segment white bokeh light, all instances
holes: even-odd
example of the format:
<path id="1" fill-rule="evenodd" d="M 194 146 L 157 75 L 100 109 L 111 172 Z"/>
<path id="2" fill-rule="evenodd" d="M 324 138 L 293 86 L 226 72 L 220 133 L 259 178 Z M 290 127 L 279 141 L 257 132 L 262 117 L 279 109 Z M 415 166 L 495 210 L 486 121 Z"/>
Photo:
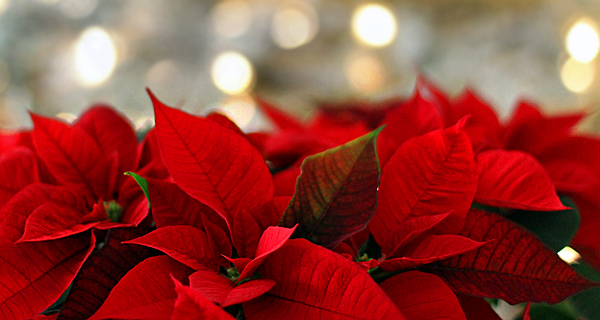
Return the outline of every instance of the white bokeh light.
<path id="1" fill-rule="evenodd" d="M 77 42 L 75 48 L 75 64 L 78 77 L 82 84 L 88 86 L 93 86 L 101 84 L 111 76 L 116 66 L 117 58 L 115 45 L 110 36 L 104 29 L 97 27 L 91 27 L 82 32 Z"/>
<path id="2" fill-rule="evenodd" d="M 560 70 L 561 79 L 565 87 L 570 91 L 577 93 L 581 93 L 586 91 L 590 87 L 594 80 L 595 76 L 595 71 L 592 65 L 588 63 L 583 63 L 574 59 L 575 58 L 569 58 L 562 66 Z"/>
<path id="3" fill-rule="evenodd" d="M 313 8 L 307 4 L 300 2 L 282 6 L 277 10 L 273 16 L 271 34 L 274 41 L 279 47 L 286 49 L 294 49 L 310 42 L 315 36 L 319 27 L 317 14 Z"/>
<path id="4" fill-rule="evenodd" d="M 246 33 L 249 29 L 252 22 L 252 8 L 247 1 L 239 0 L 227 0 L 219 3 L 214 7 L 211 13 L 212 23 L 217 33 L 222 36 L 228 38 L 233 38 L 238 37 Z"/>
<path id="5" fill-rule="evenodd" d="M 352 18 L 352 30 L 355 37 L 362 42 L 370 46 L 379 47 L 386 46 L 392 42 L 397 32 L 397 25 L 395 17 L 389 9 L 379 4 L 367 4 L 359 7 L 354 11 Z"/>
<path id="6" fill-rule="evenodd" d="M 566 246 L 556 254 L 564 261 L 570 264 L 575 262 L 581 258 L 581 257 L 578 252 L 577 252 L 573 249 L 570 247 Z"/>
<path id="7" fill-rule="evenodd" d="M 585 63 L 592 61 L 598 54 L 600 47 L 600 41 L 597 29 L 594 22 L 590 19 L 581 19 L 572 26 L 567 34 L 565 42 L 567 50 L 571 57 L 580 62 Z"/>
<path id="8" fill-rule="evenodd" d="M 238 52 L 228 51 L 217 56 L 213 63 L 211 73 L 214 84 L 222 91 L 228 94 L 236 94 L 244 92 L 252 84 L 253 76 L 253 69 L 251 64 L 247 58 Z"/>

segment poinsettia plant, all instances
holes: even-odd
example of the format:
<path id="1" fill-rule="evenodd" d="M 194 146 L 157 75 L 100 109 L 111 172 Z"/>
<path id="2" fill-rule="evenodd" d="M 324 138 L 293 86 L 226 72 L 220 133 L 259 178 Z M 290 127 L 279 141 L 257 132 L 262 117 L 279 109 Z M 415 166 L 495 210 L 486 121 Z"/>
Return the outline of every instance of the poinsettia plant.
<path id="1" fill-rule="evenodd" d="M 574 316 L 594 319 L 599 314 L 592 303 L 599 294 L 600 242 L 596 230 L 600 225 L 600 201 L 593 195 L 600 190 L 600 140 L 574 131 L 583 114 L 547 117 L 532 103 L 520 103 L 510 121 L 501 124 L 493 110 L 470 91 L 453 100 L 421 78 L 412 98 L 371 105 L 353 103 L 341 106 L 323 105 L 309 124 L 301 123 L 260 98 L 256 101 L 277 129 L 273 132 L 245 133 L 222 114 L 194 115 L 164 105 L 149 90 L 156 124 L 139 143 L 129 121 L 113 109 L 103 105 L 93 106 L 72 124 L 32 114 L 34 129 L 0 136 L 0 314 L 7 319 L 489 319 L 499 319 L 492 307 L 497 298 L 512 304 L 526 304 L 523 319 L 554 311 L 548 304 L 563 306 Z M 569 244 L 583 256 L 574 266 L 565 262 L 555 253 Z"/>

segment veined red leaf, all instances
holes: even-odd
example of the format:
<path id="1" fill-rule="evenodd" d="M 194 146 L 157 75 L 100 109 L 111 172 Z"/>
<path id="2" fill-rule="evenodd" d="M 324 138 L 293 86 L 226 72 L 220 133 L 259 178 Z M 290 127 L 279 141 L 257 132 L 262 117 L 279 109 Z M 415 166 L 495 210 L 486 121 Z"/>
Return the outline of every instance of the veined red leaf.
<path id="1" fill-rule="evenodd" d="M 234 214 L 242 206 L 248 210 L 256 208 L 272 198 L 273 190 L 272 178 L 266 163 L 258 152 L 246 139 L 215 123 L 211 120 L 191 115 L 164 105 L 149 91 L 154 106 L 157 132 L 164 161 L 175 182 L 190 195 L 209 206 L 225 217 L 230 225 Z"/>
<path id="2" fill-rule="evenodd" d="M 206 118 L 211 120 L 222 126 L 222 127 L 226 128 L 243 137 L 245 137 L 245 135 L 243 131 L 230 119 L 226 116 L 220 113 L 216 112 L 212 112 L 206 116 Z"/>
<path id="3" fill-rule="evenodd" d="M 372 320 L 383 319 L 405 319 L 393 303 L 367 273 L 354 263 L 326 249 L 311 243 L 303 239 L 291 240 L 279 250 L 270 255 L 264 262 L 260 270 L 263 278 L 275 280 L 277 284 L 267 293 L 243 305 L 245 314 L 248 320 L 276 318 L 295 320 L 300 319 L 368 319 Z"/>
<path id="4" fill-rule="evenodd" d="M 466 316 L 467 320 L 480 320 L 484 319 L 489 320 L 503 320 L 498 315 L 493 309 L 487 301 L 482 298 L 461 294 L 455 294 L 461 305 L 462 309 Z"/>
<path id="5" fill-rule="evenodd" d="M 0 212 L 0 233 L 12 241 L 16 241 L 22 237 L 28 216 L 37 208 L 48 202 L 53 202 L 80 211 L 84 213 L 93 207 L 93 201 L 91 193 L 86 194 L 85 190 L 76 190 L 72 187 L 55 186 L 46 184 L 36 183 L 27 186 L 12 198 L 4 207 Z"/>
<path id="6" fill-rule="evenodd" d="M 260 226 L 254 217 L 243 209 L 242 209 L 237 212 L 233 218 L 232 233 L 232 240 L 237 252 L 240 257 L 253 258 L 255 254 L 262 232 Z"/>
<path id="7" fill-rule="evenodd" d="M 104 219 L 86 223 L 83 219 L 86 212 L 81 212 L 63 205 L 53 202 L 45 202 L 36 208 L 29 216 L 26 222 L 23 235 L 18 241 L 23 242 L 42 241 L 53 240 L 66 237 L 75 234 L 84 232 L 92 228 L 101 222 L 109 218 L 104 215 Z"/>
<path id="8" fill-rule="evenodd" d="M 483 148 L 495 147 L 500 146 L 502 129 L 497 116 L 495 112 L 488 103 L 483 101 L 474 93 L 467 89 L 463 93 L 458 99 L 452 102 L 451 107 L 447 109 L 445 121 L 447 125 L 451 125 L 463 117 L 469 115 L 471 116 L 467 122 L 464 129 L 470 139 L 475 150 L 480 150 Z"/>
<path id="9" fill-rule="evenodd" d="M 182 225 L 188 225 L 199 229 L 203 229 L 204 225 L 202 221 L 202 216 L 206 216 L 210 221 L 223 227 L 228 231 L 225 219 L 208 206 L 195 199 L 183 191 L 174 183 L 150 178 L 146 178 L 148 185 L 148 189 L 152 204 L 152 214 L 158 228 L 169 226 Z"/>
<path id="10" fill-rule="evenodd" d="M 369 225 L 372 233 L 378 243 L 384 243 L 389 234 L 408 217 L 442 214 L 452 211 L 452 216 L 445 220 L 444 225 L 448 233 L 460 230 L 462 219 L 466 214 L 472 202 L 477 187 L 477 174 L 469 139 L 461 128 L 465 124 L 461 121 L 454 126 L 443 130 L 434 131 L 407 141 L 399 148 L 383 170 L 379 192 L 379 201 L 376 212 Z"/>
<path id="11" fill-rule="evenodd" d="M 175 320 L 195 320 L 199 319 L 214 320 L 234 320 L 233 316 L 229 314 L 203 296 L 198 292 L 187 286 L 183 286 L 178 280 L 174 279 L 175 289 L 177 293 L 177 297 L 172 315 L 170 319 Z"/>
<path id="12" fill-rule="evenodd" d="M 254 273 L 268 256 L 283 246 L 294 232 L 298 226 L 294 226 L 293 228 L 271 227 L 267 228 L 261 237 L 258 244 L 255 255 L 255 258 L 246 265 L 240 275 L 238 281 L 244 280 L 246 278 L 251 277 Z"/>
<path id="13" fill-rule="evenodd" d="M 17 320 L 28 319 L 42 312 L 58 299 L 67 288 L 94 247 L 95 237 L 89 233 L 79 235 L 59 240 L 36 243 L 23 243 L 15 244 L 10 240 L 4 237 L 0 237 L 0 270 L 3 270 L 0 274 L 0 316 L 4 319 L 13 319 Z"/>
<path id="14" fill-rule="evenodd" d="M 191 272 L 189 268 L 167 256 L 158 256 L 146 259 L 134 267 L 120 280 L 110 293 L 103 305 L 88 319 L 95 320 L 110 318 L 129 319 L 170 319 L 177 296 L 172 276 L 180 281 L 186 279 Z"/>
<path id="15" fill-rule="evenodd" d="M 190 276 L 190 287 L 199 292 L 205 297 L 212 301 L 217 303 L 224 308 L 233 305 L 249 301 L 263 294 L 271 289 L 275 285 L 275 281 L 268 279 L 257 279 L 249 281 L 237 286 L 230 280 L 216 273 L 207 271 L 198 271 Z"/>
<path id="16" fill-rule="evenodd" d="M 427 235 L 402 247 L 396 248 L 392 254 L 392 258 L 381 262 L 379 266 L 385 271 L 390 272 L 411 268 L 456 256 L 476 249 L 486 244 L 485 242 L 478 242 L 462 236 L 446 234 L 447 235 Z"/>
<path id="17" fill-rule="evenodd" d="M 1 154 L 0 159 L 0 176 L 4 177 L 0 181 L 0 209 L 16 194 L 28 185 L 40 181 L 38 170 L 38 159 L 32 150 L 24 147 L 16 147 Z"/>
<path id="18" fill-rule="evenodd" d="M 394 303 L 404 316 L 410 319 L 437 319 L 460 320 L 466 320 L 464 312 L 462 310 L 457 298 L 449 287 L 445 284 L 443 280 L 434 275 L 417 271 L 410 271 L 395 276 L 380 283 L 382 289 Z"/>
<path id="19" fill-rule="evenodd" d="M 519 151 L 490 150 L 476 154 L 476 158 L 479 174 L 479 181 L 474 201 L 478 203 L 495 207 L 537 211 L 555 211 L 568 209 L 561 202 L 556 193 L 552 182 L 543 167 L 532 157 Z"/>
<path id="20" fill-rule="evenodd" d="M 477 296 L 502 299 L 512 304 L 524 302 L 539 302 L 556 303 L 580 291 L 598 285 L 581 277 L 552 251 L 546 247 L 532 234 L 518 225 L 499 215 L 472 209 L 460 234 L 480 242 L 495 240 L 476 250 L 447 260 L 421 267 L 425 271 L 434 273 L 443 278 L 454 291 Z"/>
<path id="21" fill-rule="evenodd" d="M 259 107 L 279 129 L 284 130 L 295 130 L 299 132 L 305 131 L 302 124 L 298 122 L 295 118 L 291 116 L 286 114 L 261 98 L 255 97 L 256 102 Z"/>
<path id="22" fill-rule="evenodd" d="M 151 255 L 151 249 L 141 246 L 120 243 L 139 236 L 147 231 L 147 227 L 141 226 L 136 228 L 116 228 L 112 230 L 108 239 L 101 250 L 94 251 L 86 261 L 73 281 L 68 295 L 61 309 L 58 320 L 72 320 L 87 319 L 94 314 L 103 303 L 113 288 L 124 275 L 136 265 Z"/>
<path id="23" fill-rule="evenodd" d="M 96 105 L 84 112 L 75 124 L 76 127 L 80 127 L 96 141 L 106 155 L 115 152 L 118 154 L 119 162 L 119 173 L 122 173 L 134 169 L 137 153 L 137 137 L 131 125 L 124 116 L 120 114 L 114 109 L 105 105 Z M 121 180 L 126 177 L 120 177 Z"/>
<path id="24" fill-rule="evenodd" d="M 106 199 L 110 198 L 109 190 L 111 178 L 112 168 L 111 158 L 106 156 L 97 142 L 82 129 L 78 127 L 71 127 L 59 121 L 32 114 L 31 117 L 34 124 L 33 136 L 38 153 L 48 166 L 54 176 L 61 182 L 67 184 L 82 185 L 98 197 Z"/>
<path id="25" fill-rule="evenodd" d="M 346 144 L 313 156 L 306 158 L 301 167 L 302 172 L 297 182 L 296 191 L 280 222 L 281 226 L 291 227 L 298 224 L 298 228 L 294 236 L 305 238 L 317 244 L 333 248 L 350 235 L 364 229 L 371 218 L 377 204 L 377 192 L 380 170 L 376 152 L 375 143 L 377 136 L 381 129 L 379 129 Z"/>
<path id="26" fill-rule="evenodd" d="M 400 224 L 389 234 L 387 238 L 381 246 L 382 250 L 382 253 L 389 257 L 399 247 L 403 246 L 417 237 L 425 233 L 426 233 L 437 225 L 451 214 L 449 211 L 448 213 L 442 214 L 422 216 L 408 219 Z"/>
<path id="27" fill-rule="evenodd" d="M 139 238 L 124 242 L 124 243 L 137 244 L 153 248 L 162 251 L 174 259 L 196 270 L 212 269 L 216 270 L 223 260 L 217 247 L 210 246 L 207 234 L 199 229 L 189 226 L 181 225 L 179 226 L 170 226 L 159 228 Z"/>

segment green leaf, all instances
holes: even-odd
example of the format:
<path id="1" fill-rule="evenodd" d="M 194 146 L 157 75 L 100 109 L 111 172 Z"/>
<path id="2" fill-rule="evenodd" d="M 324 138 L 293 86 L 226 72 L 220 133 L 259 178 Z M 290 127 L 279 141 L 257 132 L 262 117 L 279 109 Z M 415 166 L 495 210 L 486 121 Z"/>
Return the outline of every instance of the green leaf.
<path id="1" fill-rule="evenodd" d="M 594 288 L 582 292 L 572 297 L 568 300 L 577 312 L 589 320 L 600 320 L 600 288 Z M 587 264 L 579 263 L 571 265 L 578 273 L 585 277 L 595 281 L 600 281 L 600 273 Z"/>
<path id="2" fill-rule="evenodd" d="M 133 172 L 126 172 L 123 174 L 133 177 L 140 187 L 144 193 L 148 202 L 148 206 L 150 210 L 151 205 L 150 198 L 148 188 L 148 183 L 146 179 L 137 174 Z"/>
<path id="3" fill-rule="evenodd" d="M 563 205 L 573 208 L 568 210 L 552 211 L 538 211 L 516 210 L 492 207 L 475 203 L 472 204 L 472 208 L 476 208 L 502 215 L 532 232 L 547 246 L 556 252 L 559 251 L 569 244 L 577 231 L 579 227 L 580 219 L 579 213 L 573 201 L 569 197 L 559 196 Z"/>
<path id="4" fill-rule="evenodd" d="M 529 315 L 532 320 L 577 320 L 577 318 L 566 304 L 562 303 L 554 305 L 550 305 L 543 303 L 537 303 L 531 305 Z M 513 319 L 516 320 L 522 320 L 521 316 L 518 316 Z"/>
<path id="5" fill-rule="evenodd" d="M 347 237 L 364 229 L 374 213 L 377 203 L 377 189 L 379 185 L 380 168 L 376 150 L 376 139 L 383 127 L 340 146 L 306 158 L 301 166 L 301 174 L 297 180 L 296 191 L 278 225 L 290 228 L 298 223 L 298 228 L 292 237 L 299 238 L 305 238 L 314 243 L 329 248 L 334 248 Z"/>

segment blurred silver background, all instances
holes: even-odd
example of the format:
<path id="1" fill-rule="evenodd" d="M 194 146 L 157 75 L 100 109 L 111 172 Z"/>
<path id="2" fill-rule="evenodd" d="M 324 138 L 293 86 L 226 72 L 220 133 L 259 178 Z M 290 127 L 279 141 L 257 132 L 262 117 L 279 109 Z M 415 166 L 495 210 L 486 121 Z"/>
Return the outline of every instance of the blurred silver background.
<path id="1" fill-rule="evenodd" d="M 256 93 L 280 105 L 299 117 L 305 117 L 318 101 L 376 100 L 411 94 L 417 74 L 423 74 L 450 94 L 456 94 L 466 86 L 474 89 L 505 118 L 519 99 L 526 99 L 539 103 L 549 113 L 598 108 L 600 98 L 600 61 L 598 57 L 600 12 L 600 0 L 523 0 L 519 1 L 465 0 L 391 1 L 376 2 L 343 0 L 244 0 L 194 1 L 138 0 L 132 1 L 100 0 L 0 0 L 0 127 L 7 129 L 31 125 L 26 110 L 69 119 L 97 101 L 108 103 L 120 109 L 139 126 L 152 116 L 152 108 L 144 89 L 149 86 L 163 102 L 200 114 L 216 107 L 230 114 L 245 130 L 255 130 L 265 126 L 249 94 Z"/>

